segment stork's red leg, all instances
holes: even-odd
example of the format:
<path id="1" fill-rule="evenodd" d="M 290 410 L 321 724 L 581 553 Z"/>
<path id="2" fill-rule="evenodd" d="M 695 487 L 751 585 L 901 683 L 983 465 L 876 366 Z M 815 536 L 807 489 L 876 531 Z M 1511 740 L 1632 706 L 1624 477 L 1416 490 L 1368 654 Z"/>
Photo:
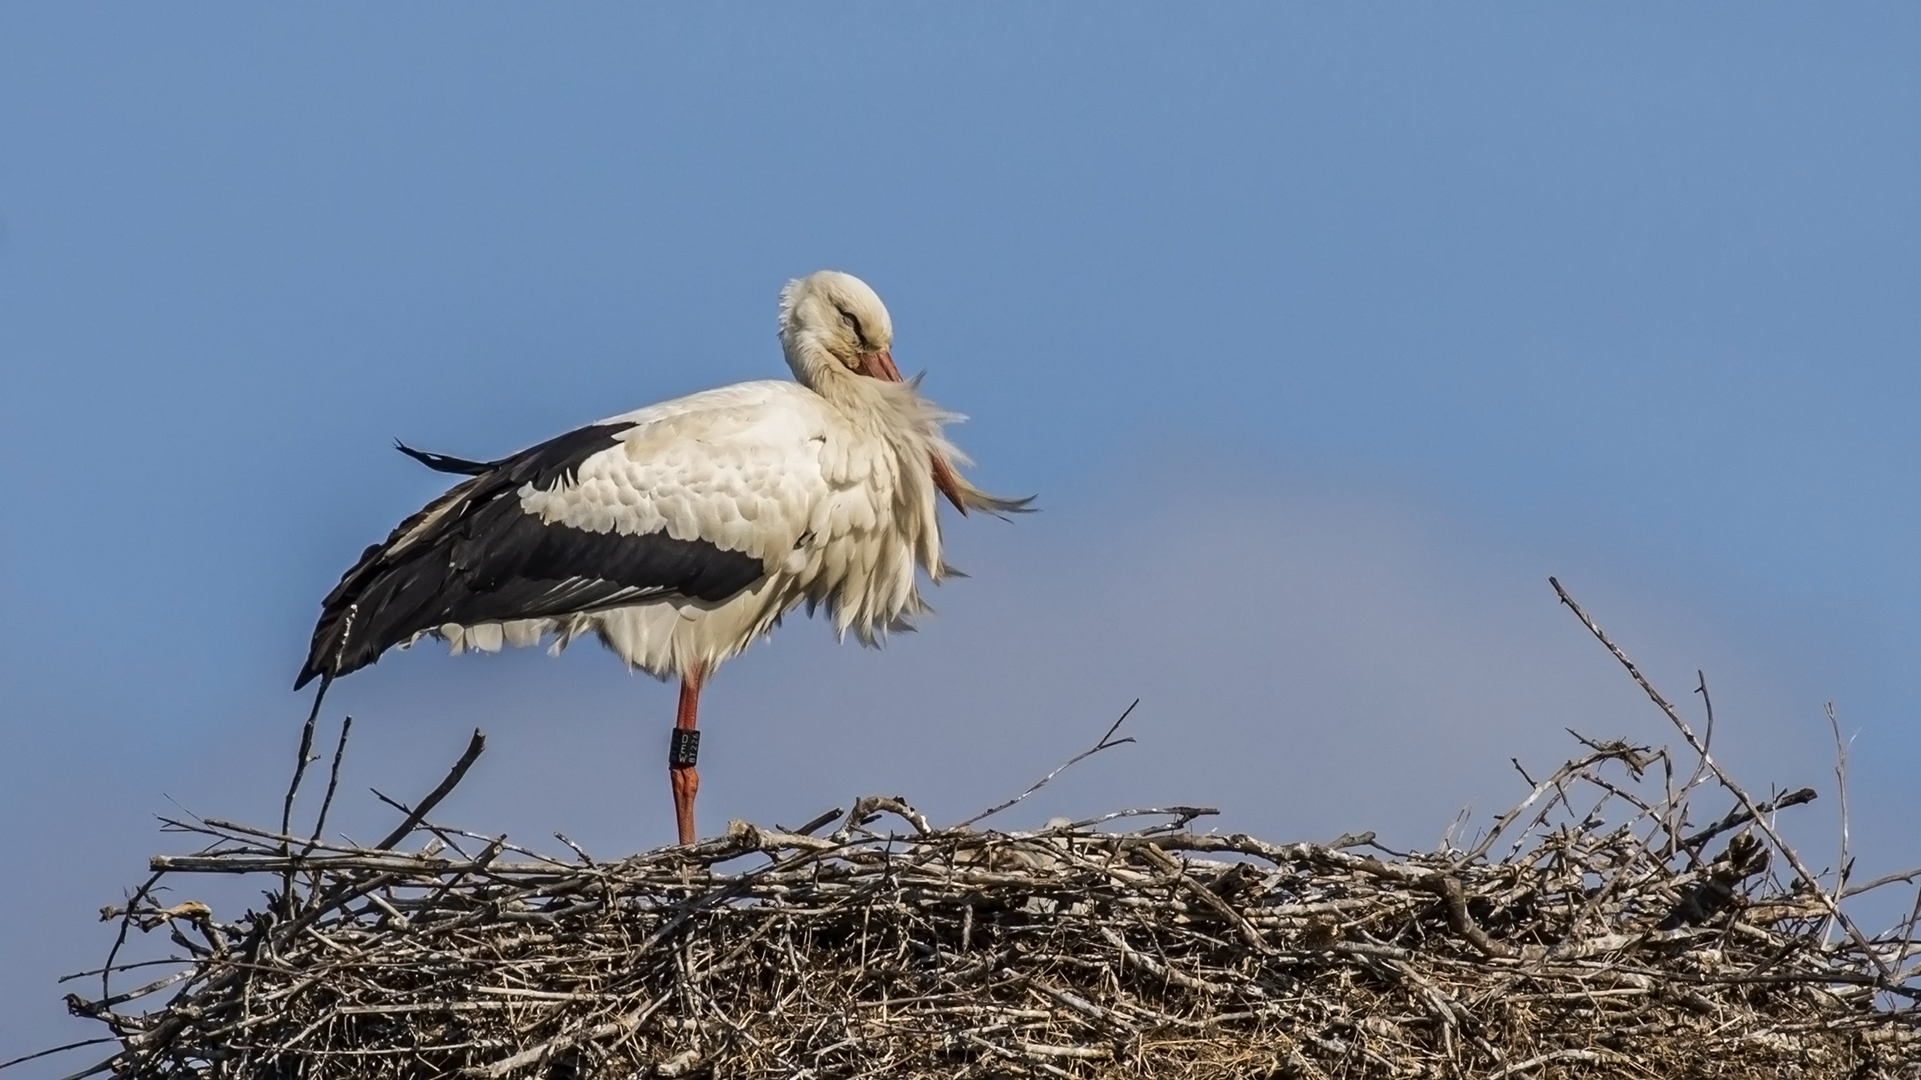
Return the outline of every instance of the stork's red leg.
<path id="1" fill-rule="evenodd" d="M 699 735 L 696 731 L 698 700 L 701 687 L 702 671 L 697 667 L 683 675 L 674 732 L 670 748 L 670 773 L 680 845 L 693 844 L 696 839 L 694 805 L 699 783 L 697 764 Z"/>

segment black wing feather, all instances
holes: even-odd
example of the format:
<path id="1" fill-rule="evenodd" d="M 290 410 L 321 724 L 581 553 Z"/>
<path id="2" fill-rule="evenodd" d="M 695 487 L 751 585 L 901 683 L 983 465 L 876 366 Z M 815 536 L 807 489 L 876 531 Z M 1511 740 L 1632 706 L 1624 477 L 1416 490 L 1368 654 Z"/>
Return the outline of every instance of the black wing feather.
<path id="1" fill-rule="evenodd" d="M 479 462 L 417 450 L 395 439 L 394 447 L 404 454 L 439 472 L 473 476 L 478 476 L 500 466 L 503 462 Z"/>
<path id="2" fill-rule="evenodd" d="M 326 599 L 296 688 L 321 675 L 337 677 L 372 663 L 388 648 L 441 625 L 554 617 L 671 595 L 718 602 L 752 584 L 764 573 L 759 559 L 700 540 L 678 540 L 662 532 L 640 535 L 594 532 L 543 522 L 522 510 L 516 493 L 527 483 L 544 490 L 575 481 L 582 461 L 612 446 L 631 423 L 584 427 L 497 462 L 481 463 L 400 448 L 433 469 L 472 476 L 398 526 L 385 543 L 369 547 Z"/>

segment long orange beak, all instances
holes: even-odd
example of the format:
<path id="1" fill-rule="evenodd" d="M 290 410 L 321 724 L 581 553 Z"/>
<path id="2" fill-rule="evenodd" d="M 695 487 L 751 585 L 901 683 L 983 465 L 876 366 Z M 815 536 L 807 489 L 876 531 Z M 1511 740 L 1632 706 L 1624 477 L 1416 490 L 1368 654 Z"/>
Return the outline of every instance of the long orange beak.
<path id="1" fill-rule="evenodd" d="M 873 378 L 896 383 L 904 381 L 888 350 L 871 351 L 857 355 L 861 373 Z"/>
<path id="2" fill-rule="evenodd" d="M 932 454 L 931 461 L 934 481 L 938 489 L 964 517 L 967 513 L 967 507 L 961 492 L 960 481 L 950 464 L 938 454 Z M 888 350 L 879 350 L 858 355 L 861 373 L 872 378 L 899 383 L 903 379 Z"/>

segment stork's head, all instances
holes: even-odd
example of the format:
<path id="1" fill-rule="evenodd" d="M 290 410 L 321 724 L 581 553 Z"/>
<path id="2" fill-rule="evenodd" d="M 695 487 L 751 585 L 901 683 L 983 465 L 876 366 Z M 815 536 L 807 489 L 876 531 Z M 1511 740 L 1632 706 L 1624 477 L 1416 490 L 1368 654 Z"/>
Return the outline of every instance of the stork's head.
<path id="1" fill-rule="evenodd" d="M 826 397 L 856 401 L 865 396 L 857 393 L 843 397 L 842 391 L 857 386 L 862 378 L 900 384 L 902 377 L 891 356 L 892 326 L 887 310 L 875 292 L 864 281 L 842 271 L 822 270 L 791 282 L 781 292 L 780 334 L 785 356 L 798 381 Z M 963 515 L 970 506 L 1004 509 L 998 502 L 967 485 L 938 450 L 930 458 L 934 484 Z"/>
<path id="2" fill-rule="evenodd" d="M 891 359 L 892 322 L 882 301 L 867 284 L 852 275 L 824 269 L 789 283 L 781 293 L 780 334 L 787 359 L 801 383 L 820 390 L 827 380 L 852 374 L 898 382 L 901 378 Z"/>

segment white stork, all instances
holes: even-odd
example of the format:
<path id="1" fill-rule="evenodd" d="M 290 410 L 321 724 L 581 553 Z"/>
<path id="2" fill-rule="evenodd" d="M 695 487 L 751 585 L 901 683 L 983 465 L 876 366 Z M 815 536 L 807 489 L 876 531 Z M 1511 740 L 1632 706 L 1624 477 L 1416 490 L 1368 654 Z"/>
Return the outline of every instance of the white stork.
<path id="1" fill-rule="evenodd" d="M 387 649 L 433 634 L 456 652 L 532 644 L 553 634 L 555 650 L 591 632 L 631 667 L 682 680 L 669 763 L 680 843 L 694 842 L 698 692 L 715 670 L 798 605 L 825 609 L 837 632 L 873 646 L 926 609 L 917 587 L 917 565 L 936 584 L 951 570 L 942 561 L 936 492 L 960 510 L 1025 511 L 1031 499 L 996 499 L 971 486 L 952 467 L 966 460 L 941 432 L 953 419 L 903 380 L 891 357 L 892 323 L 880 299 L 864 282 L 843 272 L 822 271 L 789 283 L 781 293 L 779 336 L 796 382 L 758 381 L 717 388 L 612 417 L 492 462 L 475 462 L 398 447 L 433 469 L 469 476 L 371 546 L 326 598 L 296 689 L 320 677 L 315 709 L 333 679 L 375 662 Z"/>

